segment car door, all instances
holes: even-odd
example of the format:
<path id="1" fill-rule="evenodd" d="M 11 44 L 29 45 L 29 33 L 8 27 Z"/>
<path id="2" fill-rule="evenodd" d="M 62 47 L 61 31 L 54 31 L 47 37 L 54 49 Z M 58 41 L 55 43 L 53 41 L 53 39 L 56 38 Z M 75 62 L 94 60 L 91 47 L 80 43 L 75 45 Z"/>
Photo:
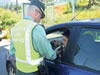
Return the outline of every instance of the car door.
<path id="1" fill-rule="evenodd" d="M 90 26 L 88 27 L 80 27 L 81 29 L 79 39 L 77 43 L 80 49 L 79 49 L 73 59 L 73 62 L 76 67 L 74 68 L 76 68 L 90 72 L 90 74 L 86 73 L 85 75 L 100 75 L 100 26 L 96 26 L 92 27 L 94 26 Z"/>
<path id="2" fill-rule="evenodd" d="M 100 74 L 100 68 L 98 67 L 99 69 L 94 68 L 92 67 L 94 66 L 90 67 L 92 65 L 96 63 L 96 60 L 95 61 L 95 63 L 89 63 L 88 64 L 90 66 L 85 66 L 84 64 L 86 64 L 89 58 L 86 58 L 86 54 L 84 54 L 84 48 L 87 48 L 87 51 L 91 50 L 87 47 L 82 46 L 86 43 L 82 42 L 81 36 L 83 33 L 81 32 L 83 32 L 85 27 L 83 28 L 80 26 L 71 26 L 73 27 L 68 28 L 70 27 L 65 27 L 70 29 L 70 35 L 67 46 L 66 45 L 66 49 L 64 53 L 63 54 L 62 59 L 59 63 L 59 61 L 53 61 L 47 60 L 46 63 L 48 67 L 49 73 L 51 75 L 98 75 Z M 95 41 L 98 41 L 96 42 L 97 44 L 99 40 L 99 36 L 100 38 L 99 33 L 100 35 L 99 31 L 100 30 L 96 30 L 98 31 L 98 33 L 96 32 L 91 35 L 96 35 L 92 37 L 95 37 Z M 55 32 L 60 30 L 60 28 L 59 29 L 59 30 L 55 28 L 54 28 L 49 31 Z M 96 46 L 97 48 L 96 49 L 98 48 L 98 52 L 97 50 L 98 54 L 98 63 L 100 63 L 99 61 L 99 43 L 98 46 L 98 47 Z M 91 56 L 88 56 L 92 58 L 93 57 L 95 59 L 97 57 L 97 56 L 93 56 L 92 55 L 90 51 L 90 54 Z M 90 31 L 86 31 L 84 34 L 89 33 L 91 33 L 91 26 L 90 29 L 89 27 Z M 88 40 L 85 40 L 90 43 L 92 43 Z M 88 46 L 92 48 L 92 45 Z M 82 63 L 82 61 L 84 57 L 84 61 Z M 94 53 L 95 51 L 95 47 L 94 48 Z M 63 27 L 61 28 L 62 30 L 63 28 Z M 81 56 L 84 55 L 83 57 Z M 86 29 L 88 30 L 88 28 Z M 85 39 L 87 39 L 86 37 Z M 83 41 L 85 41 L 84 39 Z M 92 64 L 90 65 L 89 64 L 90 64 Z"/>
<path id="3" fill-rule="evenodd" d="M 73 29 L 70 27 L 62 26 L 60 27 L 55 28 L 57 27 L 52 28 L 54 27 L 50 28 L 52 29 L 47 30 L 47 38 L 48 38 L 50 42 L 54 40 L 57 40 L 60 44 L 63 40 L 63 38 L 62 33 L 68 29 L 71 31 Z M 58 56 L 56 60 L 52 61 L 50 60 L 46 60 L 46 63 L 48 67 L 49 73 L 51 75 L 61 75 L 61 74 L 63 71 L 61 68 L 63 64 L 61 66 L 62 61 L 62 57 L 61 59 L 62 55 L 61 57 Z M 55 49 L 54 48 L 54 50 L 55 50 Z M 63 49 L 62 48 L 62 50 L 63 50 Z M 63 74 L 62 73 L 62 75 L 63 75 Z"/>

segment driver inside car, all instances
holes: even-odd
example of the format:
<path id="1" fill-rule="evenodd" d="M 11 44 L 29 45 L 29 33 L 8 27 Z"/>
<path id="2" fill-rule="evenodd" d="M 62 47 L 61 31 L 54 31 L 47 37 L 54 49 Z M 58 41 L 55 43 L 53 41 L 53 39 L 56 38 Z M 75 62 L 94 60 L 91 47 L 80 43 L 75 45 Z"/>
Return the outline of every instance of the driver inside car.
<path id="1" fill-rule="evenodd" d="M 70 32 L 67 28 L 62 34 L 62 38 L 63 38 L 62 42 L 60 42 L 57 40 L 55 40 L 51 41 L 51 44 L 54 50 L 62 49 L 60 47 L 60 46 L 64 46 L 62 47 L 65 48 L 68 42 L 69 34 L 70 36 Z"/>
<path id="2" fill-rule="evenodd" d="M 68 29 L 62 33 L 63 37 L 63 42 L 62 42 L 64 46 L 64 48 L 65 48 L 68 42 L 69 34 L 70 36 L 70 31 Z"/>
<path id="3" fill-rule="evenodd" d="M 60 42 L 57 40 L 53 40 L 51 43 L 54 48 L 55 52 L 56 50 L 60 53 L 57 53 L 57 58 L 55 59 L 61 59 L 62 56 L 65 48 L 68 42 L 69 34 L 70 36 L 70 32 L 67 28 L 62 34 L 62 38 L 63 38 L 62 42 Z"/>

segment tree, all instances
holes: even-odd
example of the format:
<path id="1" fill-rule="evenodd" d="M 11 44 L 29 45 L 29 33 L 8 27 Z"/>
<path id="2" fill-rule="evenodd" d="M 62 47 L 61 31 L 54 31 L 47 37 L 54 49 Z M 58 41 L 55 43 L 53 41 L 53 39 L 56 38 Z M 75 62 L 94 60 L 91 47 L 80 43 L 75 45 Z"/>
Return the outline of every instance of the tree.
<path id="1" fill-rule="evenodd" d="M 16 9 L 18 15 L 18 0 L 16 0 Z"/>
<path id="2" fill-rule="evenodd" d="M 89 0 L 88 4 L 88 8 L 92 8 L 90 7 L 95 4 L 95 0 Z"/>
<path id="3" fill-rule="evenodd" d="M 72 4 L 73 0 L 69 0 L 69 4 L 70 8 L 72 8 Z M 77 0 L 74 0 L 74 3 L 76 7 Z"/>
<path id="4" fill-rule="evenodd" d="M 8 9 L 9 7 L 7 2 L 5 8 Z"/>
<path id="5" fill-rule="evenodd" d="M 18 12 L 21 10 L 21 6 L 19 5 L 17 7 L 16 6 L 14 6 L 14 10 L 16 10 Z M 18 10 L 18 11 L 17 10 Z"/>
<path id="6" fill-rule="evenodd" d="M 11 2 L 9 9 L 12 9 L 13 5 Z"/>

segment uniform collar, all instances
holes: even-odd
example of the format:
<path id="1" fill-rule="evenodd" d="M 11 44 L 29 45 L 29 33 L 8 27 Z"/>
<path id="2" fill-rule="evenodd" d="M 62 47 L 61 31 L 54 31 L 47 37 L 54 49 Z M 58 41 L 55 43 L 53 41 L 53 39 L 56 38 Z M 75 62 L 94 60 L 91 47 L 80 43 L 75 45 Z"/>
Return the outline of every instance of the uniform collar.
<path id="1" fill-rule="evenodd" d="M 29 16 L 25 16 L 25 20 L 26 19 L 34 21 L 34 19 L 33 18 Z"/>

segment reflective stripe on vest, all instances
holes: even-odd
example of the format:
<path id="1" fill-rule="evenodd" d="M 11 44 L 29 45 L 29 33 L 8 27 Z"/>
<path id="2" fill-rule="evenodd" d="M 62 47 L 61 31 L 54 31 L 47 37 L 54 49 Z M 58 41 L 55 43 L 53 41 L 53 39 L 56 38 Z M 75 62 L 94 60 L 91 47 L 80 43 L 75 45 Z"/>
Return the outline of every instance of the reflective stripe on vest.
<path id="1" fill-rule="evenodd" d="M 34 60 L 31 60 L 27 61 L 16 58 L 17 61 L 29 64 L 34 65 L 40 64 L 41 61 L 43 61 L 43 58 L 38 59 Z"/>
<path id="2" fill-rule="evenodd" d="M 33 65 L 41 64 L 39 63 L 44 60 L 42 59 L 44 58 L 40 58 L 35 60 L 31 60 L 31 56 L 30 52 L 31 54 L 30 49 L 30 43 L 29 38 L 30 40 L 29 36 L 30 32 L 30 28 L 32 28 L 34 24 L 32 21 L 28 26 L 25 33 L 25 41 L 26 53 L 26 60 L 22 60 L 16 57 L 16 60 L 20 62 L 27 63 Z M 36 24 L 36 23 L 35 22 L 35 24 Z"/>

